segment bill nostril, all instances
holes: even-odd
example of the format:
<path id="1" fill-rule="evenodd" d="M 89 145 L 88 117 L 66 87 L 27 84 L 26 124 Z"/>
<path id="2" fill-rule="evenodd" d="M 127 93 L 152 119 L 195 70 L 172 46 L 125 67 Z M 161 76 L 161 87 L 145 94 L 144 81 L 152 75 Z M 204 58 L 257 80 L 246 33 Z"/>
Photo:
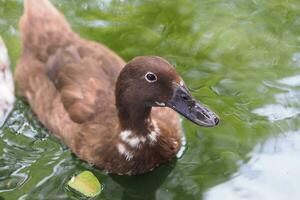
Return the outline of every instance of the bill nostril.
<path id="1" fill-rule="evenodd" d="M 184 95 L 182 95 L 182 99 L 186 101 L 189 100 L 188 96 Z"/>
<path id="2" fill-rule="evenodd" d="M 215 117 L 214 120 L 216 126 L 219 122 L 219 118 Z"/>

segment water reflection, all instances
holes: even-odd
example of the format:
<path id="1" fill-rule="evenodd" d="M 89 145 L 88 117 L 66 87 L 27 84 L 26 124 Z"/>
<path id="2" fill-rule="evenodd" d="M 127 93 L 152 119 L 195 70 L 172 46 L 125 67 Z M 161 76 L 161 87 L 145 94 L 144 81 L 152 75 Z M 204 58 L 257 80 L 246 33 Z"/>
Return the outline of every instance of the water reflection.
<path id="1" fill-rule="evenodd" d="M 134 177 L 127 176 L 123 176 L 111 175 L 112 179 L 117 183 L 121 185 L 124 191 L 123 190 L 122 200 L 159 200 L 160 198 L 157 199 L 156 196 L 157 189 L 161 186 L 172 170 L 175 167 L 176 163 L 176 159 L 174 159 L 174 160 L 160 167 L 152 172 L 151 173 L 140 176 L 132 176 Z"/>
<path id="2" fill-rule="evenodd" d="M 4 126 L 0 131 L 0 145 L 2 146 L 0 158 L 0 193 L 8 193 L 11 191 L 15 191 L 8 197 L 11 199 L 23 198 L 32 195 L 37 188 L 39 192 L 43 191 L 39 188 L 42 186 L 43 190 L 49 188 L 53 189 L 53 187 L 45 187 L 45 185 L 49 185 L 49 183 L 45 183 L 50 177 L 59 174 L 57 167 L 66 161 L 63 158 L 64 154 L 68 153 L 57 143 L 53 141 L 49 143 L 48 138 L 48 133 L 44 129 L 34 118 L 27 105 L 22 102 L 23 101 L 18 100 L 10 117 Z M 30 184 L 31 182 L 35 182 L 36 179 L 39 182 L 35 183 L 35 188 L 31 188 L 31 191 L 25 195 L 21 191 L 27 188 L 26 184 Z M 51 172 L 53 167 L 53 174 Z"/>
<path id="3" fill-rule="evenodd" d="M 299 157 L 300 153 L 300 131 L 296 131 L 294 132 L 288 132 L 284 133 L 278 137 L 270 139 L 263 143 L 256 146 L 249 156 L 251 157 L 250 161 L 246 164 L 242 163 L 238 172 L 233 175 L 231 180 L 212 188 L 206 193 L 205 198 L 207 200 L 263 200 L 270 199 L 275 200 L 294 199 L 298 199 L 300 195 L 299 185 L 300 175 L 300 161 Z"/>
<path id="4" fill-rule="evenodd" d="M 279 92 L 273 95 L 274 100 L 278 103 L 276 104 L 270 104 L 270 103 L 262 107 L 253 110 L 252 112 L 258 115 L 267 117 L 269 121 L 273 122 L 285 119 L 294 117 L 300 114 L 300 108 L 299 110 L 300 100 L 300 91 L 295 89 L 293 91 L 292 87 L 300 86 L 300 75 L 294 75 L 292 76 L 283 78 L 275 82 L 277 82 L 277 83 L 269 83 L 268 86 L 272 88 L 277 88 L 284 91 L 283 93 L 279 93 Z M 278 83 L 283 84 L 283 86 L 278 86 Z"/>
<path id="5" fill-rule="evenodd" d="M 269 121 L 276 121 L 281 120 L 295 116 L 296 116 L 300 113 L 300 109 L 292 107 L 286 107 L 280 104 L 270 104 L 263 107 L 253 110 L 253 114 L 254 112 L 255 114 L 268 117 Z"/>
<path id="6" fill-rule="evenodd" d="M 293 87 L 298 86 L 300 86 L 300 74 L 299 74 L 297 75 L 296 75 L 289 77 L 284 78 L 278 81 L 279 82 L 286 85 L 291 86 L 295 86 Z"/>
<path id="7" fill-rule="evenodd" d="M 260 150 L 264 145 L 273 151 L 272 145 L 280 147 L 279 143 L 291 144 L 284 141 L 292 135 L 298 135 L 299 125 L 300 95 L 299 91 L 300 57 L 299 51 L 300 13 L 299 0 L 280 1 L 276 0 L 262 1 L 216 0 L 174 0 L 170 1 L 152 0 L 76 0 L 69 1 L 53 0 L 54 4 L 62 11 L 74 29 L 84 38 L 101 42 L 113 49 L 126 60 L 138 55 L 157 55 L 167 58 L 176 68 L 193 90 L 193 94 L 220 114 L 222 120 L 220 126 L 214 129 L 199 128 L 183 120 L 187 136 L 187 149 L 170 172 L 163 170 L 153 174 L 153 180 L 150 176 L 133 183 L 136 178 L 120 180 L 86 164 L 74 156 L 56 140 L 39 124 L 26 105 L 19 99 L 13 113 L 0 131 L 0 195 L 7 199 L 42 199 L 46 196 L 50 196 L 54 199 L 79 199 L 65 189 L 66 182 L 76 173 L 90 169 L 105 187 L 98 198 L 102 200 L 112 200 L 144 197 L 168 200 L 181 199 L 197 200 L 221 194 L 220 200 L 225 198 L 226 180 L 241 180 L 245 183 L 260 181 L 260 185 L 264 185 L 264 173 L 268 173 L 264 160 L 282 167 L 297 156 L 278 153 L 283 162 L 279 164 L 272 160 L 272 156 L 278 160 L 277 153 L 267 154 Z M 14 66 L 20 54 L 20 41 L 17 23 L 23 11 L 23 0 L 0 0 L 0 32 L 6 42 Z M 281 182 L 283 193 L 288 181 L 294 181 L 292 169 L 283 177 L 286 182 Z M 258 188 L 243 185 L 248 196 Z M 220 190 L 218 185 L 223 183 L 225 189 Z M 268 144 L 261 141 L 276 141 Z M 256 168 L 256 162 L 263 164 Z M 240 195 L 238 187 L 235 195 Z"/>
<path id="8" fill-rule="evenodd" d="M 300 75 L 294 75 L 288 77 L 282 78 L 277 81 L 270 82 L 266 84 L 270 88 L 278 90 L 273 96 L 274 104 L 269 103 L 252 111 L 255 114 L 266 117 L 272 123 L 281 130 L 277 136 L 267 139 L 266 141 L 255 146 L 253 150 L 248 155 L 249 159 L 246 163 L 240 160 L 237 163 L 239 170 L 231 176 L 231 179 L 208 190 L 205 195 L 205 200 L 217 200 L 222 199 L 227 200 L 260 200 L 271 199 L 275 200 L 292 199 L 298 199 L 300 195 L 299 185 L 300 173 L 300 161 L 299 157 L 300 153 L 300 139 L 299 120 L 295 117 L 300 114 L 299 104 L 300 100 L 300 91 L 292 88 L 300 85 Z M 295 129 L 295 131 L 290 131 Z"/>

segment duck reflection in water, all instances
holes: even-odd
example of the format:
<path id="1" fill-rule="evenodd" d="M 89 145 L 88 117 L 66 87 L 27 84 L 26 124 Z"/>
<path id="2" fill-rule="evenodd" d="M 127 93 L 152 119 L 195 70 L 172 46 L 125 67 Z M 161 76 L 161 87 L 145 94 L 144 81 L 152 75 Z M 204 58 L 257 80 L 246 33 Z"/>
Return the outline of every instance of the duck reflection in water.
<path id="1" fill-rule="evenodd" d="M 113 180 L 120 185 L 121 185 L 124 190 L 122 196 L 122 200 L 156 200 L 156 193 L 158 188 L 163 184 L 165 180 L 174 168 L 176 166 L 177 160 L 178 159 L 172 159 L 171 161 L 166 164 L 159 167 L 155 170 L 149 173 L 143 175 L 137 176 L 126 176 L 110 175 Z"/>

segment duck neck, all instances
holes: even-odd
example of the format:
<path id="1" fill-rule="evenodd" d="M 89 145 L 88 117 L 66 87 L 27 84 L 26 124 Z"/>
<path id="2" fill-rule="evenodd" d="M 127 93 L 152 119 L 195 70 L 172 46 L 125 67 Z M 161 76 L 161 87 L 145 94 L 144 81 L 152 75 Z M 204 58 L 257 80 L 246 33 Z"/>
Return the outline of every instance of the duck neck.
<path id="1" fill-rule="evenodd" d="M 131 105 L 127 106 L 119 106 L 118 108 L 119 124 L 121 128 L 122 131 L 126 130 L 130 130 L 136 132 L 136 134 L 140 134 L 143 135 L 148 133 L 148 129 L 151 124 L 151 107 L 147 106 L 137 105 Z"/>

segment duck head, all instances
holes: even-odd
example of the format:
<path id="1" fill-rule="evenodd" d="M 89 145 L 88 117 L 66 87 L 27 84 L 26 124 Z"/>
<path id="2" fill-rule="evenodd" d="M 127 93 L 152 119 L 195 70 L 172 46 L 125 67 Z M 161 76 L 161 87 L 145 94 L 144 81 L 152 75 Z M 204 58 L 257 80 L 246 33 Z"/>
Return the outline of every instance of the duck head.
<path id="1" fill-rule="evenodd" d="M 119 76 L 116 87 L 116 105 L 119 110 L 119 116 L 127 119 L 136 117 L 137 118 L 143 119 L 143 116 L 149 115 L 152 107 L 169 107 L 196 124 L 202 126 L 210 127 L 215 126 L 219 123 L 219 119 L 216 114 L 207 108 L 194 98 L 193 98 L 181 77 L 177 73 L 172 65 L 165 60 L 159 57 L 149 56 L 140 56 L 142 57 L 137 57 L 132 60 L 124 67 Z M 133 116 L 135 111 L 142 114 L 138 116 Z"/>

